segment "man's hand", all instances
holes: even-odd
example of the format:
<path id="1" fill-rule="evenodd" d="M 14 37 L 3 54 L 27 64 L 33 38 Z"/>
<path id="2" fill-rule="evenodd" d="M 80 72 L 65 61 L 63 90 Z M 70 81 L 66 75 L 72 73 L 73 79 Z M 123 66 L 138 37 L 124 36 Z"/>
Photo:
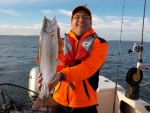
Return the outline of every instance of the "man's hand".
<path id="1" fill-rule="evenodd" d="M 62 78 L 62 74 L 60 73 L 56 73 L 53 80 L 49 82 L 48 82 L 47 86 L 49 89 L 49 91 L 53 90 L 53 89 L 58 83 L 61 79 Z"/>
<path id="2" fill-rule="evenodd" d="M 37 84 L 37 88 L 39 92 L 41 91 L 42 83 L 41 85 L 42 77 L 42 73 L 39 73 L 38 76 Z"/>
<path id="3" fill-rule="evenodd" d="M 56 73 L 53 80 L 49 82 L 48 81 L 47 87 L 49 90 L 50 91 L 54 90 L 53 89 L 58 83 L 62 78 L 62 74 L 60 73 Z M 42 83 L 41 84 L 42 79 L 42 75 L 43 74 L 39 73 L 37 83 L 37 88 L 39 92 L 41 91 Z"/>

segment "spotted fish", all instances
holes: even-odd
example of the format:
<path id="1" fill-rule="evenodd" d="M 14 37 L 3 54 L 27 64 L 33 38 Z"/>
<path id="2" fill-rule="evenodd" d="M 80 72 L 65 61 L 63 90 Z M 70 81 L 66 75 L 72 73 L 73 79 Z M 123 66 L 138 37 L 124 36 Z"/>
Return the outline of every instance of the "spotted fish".
<path id="1" fill-rule="evenodd" d="M 56 72 L 56 68 L 58 63 L 60 64 L 61 62 L 57 59 L 58 57 L 58 52 L 59 48 L 58 41 L 57 33 L 58 27 L 57 21 L 55 17 L 51 20 L 45 17 L 44 18 L 43 23 L 40 35 L 39 42 L 38 57 L 40 73 L 42 73 L 42 85 L 41 90 L 38 97 L 34 103 L 33 106 L 33 108 L 37 109 L 38 108 L 48 106 L 55 105 L 56 103 L 55 101 L 50 94 L 49 90 L 46 86 L 49 81 L 52 81 Z"/>

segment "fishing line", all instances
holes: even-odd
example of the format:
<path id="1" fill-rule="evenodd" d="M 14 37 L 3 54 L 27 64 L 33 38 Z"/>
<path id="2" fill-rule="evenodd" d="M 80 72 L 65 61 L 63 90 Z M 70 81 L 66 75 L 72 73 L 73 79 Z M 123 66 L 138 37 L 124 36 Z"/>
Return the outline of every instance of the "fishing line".
<path id="1" fill-rule="evenodd" d="M 143 39 L 144 25 L 145 18 L 146 4 L 146 0 L 145 0 L 144 7 L 143 20 L 142 27 L 142 31 L 140 43 L 140 49 L 138 59 L 137 68 L 138 68 L 137 73 L 138 77 L 140 74 L 140 66 L 143 61 L 142 58 L 143 44 Z"/>
<path id="2" fill-rule="evenodd" d="M 140 46 L 143 47 L 143 38 L 144 26 L 145 18 L 146 4 L 146 0 L 145 0 L 144 7 L 143 19 L 142 28 L 142 32 L 141 37 Z M 140 73 L 139 69 L 140 71 L 140 66 L 142 62 L 142 50 L 140 49 L 138 60 L 137 67 L 138 68 L 137 73 L 138 77 L 140 75 L 139 71 Z M 141 84 L 140 87 L 142 87 L 150 84 L 150 82 L 148 82 Z M 142 47 L 142 49 L 143 49 L 143 48 Z"/>
<path id="3" fill-rule="evenodd" d="M 118 59 L 117 66 L 116 75 L 115 88 L 114 100 L 113 109 L 113 113 L 115 113 L 115 108 L 116 100 L 115 102 L 116 98 L 117 91 L 118 77 L 119 70 L 120 60 L 120 48 L 121 44 L 122 32 L 123 20 L 124 14 L 124 10 L 125 0 L 123 2 L 123 6 L 122 17 L 121 26 L 120 37 L 118 51 Z"/>

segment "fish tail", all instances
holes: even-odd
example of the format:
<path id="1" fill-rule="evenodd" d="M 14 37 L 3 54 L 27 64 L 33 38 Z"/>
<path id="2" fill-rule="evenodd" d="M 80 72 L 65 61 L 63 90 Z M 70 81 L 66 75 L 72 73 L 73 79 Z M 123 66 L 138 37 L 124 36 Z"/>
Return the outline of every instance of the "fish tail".
<path id="1" fill-rule="evenodd" d="M 47 98 L 43 99 L 41 99 L 38 95 L 38 97 L 34 103 L 32 107 L 34 108 L 32 109 L 37 109 L 42 107 L 53 106 L 57 104 L 57 103 L 50 94 Z"/>

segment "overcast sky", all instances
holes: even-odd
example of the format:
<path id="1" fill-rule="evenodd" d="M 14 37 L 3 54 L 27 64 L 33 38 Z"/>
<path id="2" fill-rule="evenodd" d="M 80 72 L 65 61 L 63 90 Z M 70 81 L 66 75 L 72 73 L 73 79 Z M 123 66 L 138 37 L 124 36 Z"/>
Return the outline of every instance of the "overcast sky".
<path id="1" fill-rule="evenodd" d="M 61 36 L 63 37 L 64 33 L 67 33 L 71 27 L 70 22 L 71 11 L 72 11 L 75 6 L 87 4 L 87 7 L 91 9 L 92 15 L 92 21 L 93 27 L 99 36 L 104 38 L 107 40 L 119 40 L 120 38 L 123 9 L 123 6 L 124 0 L 0 0 L 0 35 L 39 35 L 40 33 L 43 17 L 45 16 L 50 19 L 52 19 L 55 15 L 61 30 Z M 121 40 L 126 40 L 139 41 L 141 37 L 142 31 L 142 26 L 144 7 L 144 1 L 146 0 L 125 0 L 124 9 L 123 21 L 122 28 L 122 33 Z M 144 32 L 143 36 L 144 40 L 150 42 L 150 0 L 147 0 L 145 18 Z"/>

